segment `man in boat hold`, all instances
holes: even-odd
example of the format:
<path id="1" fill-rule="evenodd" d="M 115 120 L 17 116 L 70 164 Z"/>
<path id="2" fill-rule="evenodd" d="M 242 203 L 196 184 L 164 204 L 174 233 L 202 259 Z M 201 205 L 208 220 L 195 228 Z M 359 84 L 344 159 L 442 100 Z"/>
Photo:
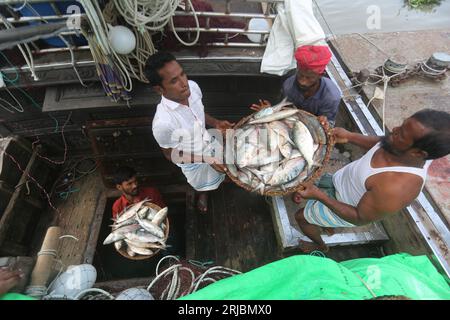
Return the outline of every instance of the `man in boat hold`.
<path id="1" fill-rule="evenodd" d="M 166 207 L 166 206 L 158 189 L 151 187 L 140 187 L 139 184 L 136 171 L 132 168 L 124 166 L 117 169 L 114 177 L 114 181 L 117 190 L 121 191 L 122 195 L 113 203 L 112 212 L 113 219 L 116 219 L 121 212 L 130 205 L 137 203 L 147 198 L 151 202 L 162 208 Z"/>
<path id="2" fill-rule="evenodd" d="M 404 121 L 401 126 L 393 128 L 392 133 L 383 137 L 369 136 L 350 132 L 342 128 L 334 128 L 333 132 L 337 143 L 351 143 L 369 151 L 364 156 L 340 169 L 332 177 L 328 175 L 323 176 L 317 187 L 311 183 L 301 185 L 305 188 L 295 194 L 294 201 L 298 203 L 303 199 L 307 199 L 306 205 L 296 213 L 296 220 L 303 233 L 314 242 L 299 241 L 301 251 L 310 252 L 314 250 L 329 251 L 320 234 L 320 226 L 331 232 L 329 228 L 351 227 L 364 225 L 381 220 L 392 215 L 410 204 L 419 194 L 423 188 L 427 174 L 427 170 L 433 159 L 444 157 L 450 153 L 450 113 L 426 109 L 416 113 Z"/>
<path id="3" fill-rule="evenodd" d="M 338 110 L 341 98 L 341 93 L 338 87 L 329 79 L 323 76 L 327 65 L 330 61 L 332 56 L 328 46 L 301 46 L 296 50 L 295 55 L 297 62 L 297 73 L 286 79 L 283 84 L 283 93 L 287 100 L 303 110 L 313 114 L 322 118 L 321 121 L 327 119 L 330 125 L 334 126 L 335 120 Z M 257 111 L 272 104 L 266 100 L 260 100 L 260 104 L 252 104 L 251 109 Z"/>
<path id="4" fill-rule="evenodd" d="M 211 137 L 206 129 L 206 125 L 222 131 L 231 128 L 234 124 L 227 121 L 218 120 L 205 113 L 202 101 L 202 93 L 197 83 L 188 79 L 183 69 L 171 53 L 159 52 L 149 58 L 145 69 L 146 76 L 156 92 L 161 95 L 161 101 L 158 106 L 153 121 L 153 134 L 167 159 L 180 167 L 188 182 L 195 190 L 200 192 L 197 204 L 201 212 L 207 212 L 207 191 L 216 190 L 225 179 L 223 159 L 218 159 L 211 155 Z"/>

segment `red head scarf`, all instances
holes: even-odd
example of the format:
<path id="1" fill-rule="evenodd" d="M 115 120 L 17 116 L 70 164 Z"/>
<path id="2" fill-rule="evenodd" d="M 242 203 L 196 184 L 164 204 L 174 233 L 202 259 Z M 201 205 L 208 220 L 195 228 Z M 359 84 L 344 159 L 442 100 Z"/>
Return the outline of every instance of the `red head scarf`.
<path id="1" fill-rule="evenodd" d="M 295 53 L 295 57 L 297 61 L 297 65 L 299 69 L 306 70 L 311 70 L 318 74 L 322 74 L 325 70 L 326 65 L 328 64 L 331 59 L 331 53 L 328 46 L 302 46 L 297 49 Z"/>

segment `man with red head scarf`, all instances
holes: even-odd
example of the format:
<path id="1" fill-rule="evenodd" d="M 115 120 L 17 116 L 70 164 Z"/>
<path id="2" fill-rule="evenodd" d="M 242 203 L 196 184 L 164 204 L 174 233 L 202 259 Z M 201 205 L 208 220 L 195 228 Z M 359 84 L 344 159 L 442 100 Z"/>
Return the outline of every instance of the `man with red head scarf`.
<path id="1" fill-rule="evenodd" d="M 331 53 L 328 46 L 301 46 L 296 50 L 295 55 L 297 62 L 297 70 L 296 74 L 286 79 L 283 85 L 283 91 L 288 100 L 301 109 L 318 116 L 326 117 L 332 126 L 333 125 L 337 114 L 341 97 L 341 93 L 339 89 L 330 79 L 323 77 L 326 66 L 331 59 Z M 271 104 L 267 101 L 260 101 L 260 105 L 252 105 L 252 110 L 258 110 Z"/>

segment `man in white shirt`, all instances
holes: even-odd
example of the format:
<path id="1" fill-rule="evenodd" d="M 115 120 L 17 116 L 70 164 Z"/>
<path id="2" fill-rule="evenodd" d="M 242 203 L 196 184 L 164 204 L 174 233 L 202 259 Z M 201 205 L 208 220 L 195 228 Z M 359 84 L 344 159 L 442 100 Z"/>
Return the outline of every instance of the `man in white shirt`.
<path id="1" fill-rule="evenodd" d="M 172 54 L 164 52 L 158 52 L 149 58 L 145 70 L 146 76 L 156 92 L 162 95 L 162 99 L 158 106 L 153 122 L 153 133 L 166 158 L 180 167 L 188 182 L 194 189 L 200 192 L 198 200 L 198 209 L 202 212 L 207 212 L 207 195 L 205 191 L 216 190 L 225 178 L 222 153 L 214 154 L 215 149 L 210 135 L 206 130 L 206 125 L 221 131 L 231 128 L 234 124 L 227 121 L 218 120 L 205 113 L 202 101 L 202 93 L 198 85 L 193 81 L 189 80 L 180 65 Z"/>

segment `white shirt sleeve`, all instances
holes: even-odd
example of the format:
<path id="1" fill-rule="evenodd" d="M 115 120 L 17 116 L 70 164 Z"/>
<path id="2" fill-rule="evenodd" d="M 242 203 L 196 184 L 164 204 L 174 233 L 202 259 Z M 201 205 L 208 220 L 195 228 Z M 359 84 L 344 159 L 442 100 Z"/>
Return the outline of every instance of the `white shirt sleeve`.
<path id="1" fill-rule="evenodd" d="M 179 141 L 177 141 L 173 140 L 173 133 L 175 129 L 171 123 L 167 122 L 159 122 L 153 124 L 153 128 L 152 128 L 155 139 L 158 143 L 161 148 L 177 148 L 179 145 Z"/>

